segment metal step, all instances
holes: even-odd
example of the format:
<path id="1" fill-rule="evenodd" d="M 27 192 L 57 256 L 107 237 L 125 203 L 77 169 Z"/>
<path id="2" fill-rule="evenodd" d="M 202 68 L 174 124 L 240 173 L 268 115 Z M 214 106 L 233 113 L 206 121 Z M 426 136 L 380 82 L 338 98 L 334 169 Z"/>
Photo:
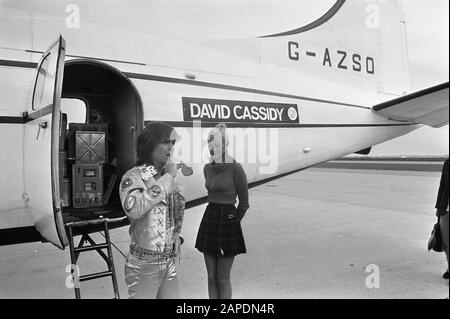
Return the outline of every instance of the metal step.
<path id="1" fill-rule="evenodd" d="M 75 248 L 74 249 L 75 252 L 83 252 L 100 249 L 108 248 L 108 243 L 102 243 L 104 244 L 100 244 L 94 245 L 86 246 Z"/>
<path id="2" fill-rule="evenodd" d="M 101 272 L 85 275 L 79 277 L 80 282 L 97 279 L 113 275 L 112 271 L 103 271 L 105 272 Z"/>

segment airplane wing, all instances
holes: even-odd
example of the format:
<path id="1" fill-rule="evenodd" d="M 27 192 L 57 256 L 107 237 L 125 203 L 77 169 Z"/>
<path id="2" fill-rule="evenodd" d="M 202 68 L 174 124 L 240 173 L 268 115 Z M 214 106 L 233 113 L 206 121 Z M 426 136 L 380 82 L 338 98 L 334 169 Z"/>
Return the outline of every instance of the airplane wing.
<path id="1" fill-rule="evenodd" d="M 373 106 L 371 110 L 384 117 L 393 120 L 405 122 L 422 123 L 437 128 L 445 125 L 449 123 L 449 81 L 408 95 Z"/>

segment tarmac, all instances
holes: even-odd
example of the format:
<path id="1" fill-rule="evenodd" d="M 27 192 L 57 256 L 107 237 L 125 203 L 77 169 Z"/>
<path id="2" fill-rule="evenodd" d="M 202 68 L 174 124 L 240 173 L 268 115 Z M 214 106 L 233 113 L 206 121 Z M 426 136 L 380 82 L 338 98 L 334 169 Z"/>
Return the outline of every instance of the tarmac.
<path id="1" fill-rule="evenodd" d="M 255 299 L 314 299 L 318 298 L 333 299 L 443 299 L 449 296 L 448 281 L 441 277 L 447 265 L 444 253 L 427 252 L 427 242 L 434 223 L 436 222 L 434 206 L 441 172 L 362 170 L 311 168 L 254 188 L 250 190 L 250 209 L 242 222 L 248 253 L 236 256 L 231 275 L 234 299 L 246 298 Z M 47 243 L 31 243 L 0 247 L 0 298 L 43 298 L 74 299 L 74 291 L 65 284 L 71 284 L 70 271 L 70 257 L 68 249 L 62 251 Z M 181 262 L 178 267 L 181 298 L 208 298 L 206 270 L 202 254 L 194 248 L 196 234 L 206 205 L 202 205 L 186 210 L 183 228 L 185 243 L 182 247 Z M 81 298 L 113 298 L 113 291 L 110 277 L 81 283 Z M 80 255 L 79 263 L 81 274 L 106 270 L 106 264 L 95 251 Z M 121 298 L 128 298 L 124 278 L 124 256 L 113 247 L 115 264 Z M 129 243 L 128 226 L 110 231 L 113 243 L 126 255 Z M 103 238 L 98 233 L 92 237 L 100 242 Z"/>

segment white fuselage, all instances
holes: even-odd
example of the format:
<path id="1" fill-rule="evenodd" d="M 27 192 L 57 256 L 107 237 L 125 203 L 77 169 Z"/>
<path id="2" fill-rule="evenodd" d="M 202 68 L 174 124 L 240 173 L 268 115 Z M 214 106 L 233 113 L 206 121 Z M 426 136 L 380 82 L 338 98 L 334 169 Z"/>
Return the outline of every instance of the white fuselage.
<path id="1" fill-rule="evenodd" d="M 164 121 L 173 125 L 181 137 L 176 147 L 176 156 L 191 165 L 195 171 L 191 177 L 178 177 L 184 187 L 187 200 L 191 201 L 206 196 L 202 166 L 208 161 L 206 135 L 212 126 L 205 119 L 228 123 L 231 143 L 229 151 L 243 165 L 250 184 L 313 165 L 364 149 L 414 130 L 417 126 L 386 120 L 372 111 L 371 106 L 404 92 L 404 87 L 393 90 L 382 87 L 381 61 L 388 68 L 397 61 L 384 62 L 382 51 L 372 54 L 375 64 L 375 74 L 351 71 L 355 66 L 351 59 L 354 54 L 360 55 L 363 62 L 370 53 L 365 40 L 349 42 L 354 35 L 349 33 L 338 41 L 322 29 L 315 35 L 315 31 L 291 37 L 249 40 L 249 52 L 254 50 L 258 55 L 233 54 L 237 47 L 230 41 L 222 51 L 220 44 L 206 41 L 186 41 L 172 39 L 86 22 L 81 30 L 61 28 L 62 21 L 45 21 L 22 10 L 2 8 L 1 17 L 10 32 L 0 45 L 0 61 L 14 61 L 0 64 L 0 117 L 4 119 L 0 126 L 0 229 L 30 226 L 34 224 L 28 213 L 23 196 L 27 188 L 40 185 L 24 185 L 24 146 L 25 124 L 8 122 L 7 118 L 19 118 L 31 102 L 36 69 L 20 62 L 37 63 L 42 53 L 60 32 L 67 41 L 66 63 L 83 63 L 96 62 L 107 66 L 128 78 L 141 100 L 144 123 L 150 121 Z M 264 110 L 259 109 L 244 118 L 244 108 L 265 104 L 296 104 L 298 115 L 296 123 L 263 123 Z M 211 103 L 205 106 L 198 104 L 199 109 L 192 109 L 202 122 L 187 120 L 183 107 L 183 98 L 211 99 L 223 103 Z M 315 61 L 305 65 L 304 57 L 297 59 L 303 45 L 317 54 L 307 56 Z M 233 123 L 227 120 L 222 104 L 243 121 Z M 348 58 L 344 61 L 337 51 L 348 49 Z M 335 67 L 340 62 L 345 63 L 347 70 Z M 346 17 L 336 16 L 337 25 Z M 361 70 L 368 69 L 362 61 Z M 328 57 L 332 63 L 323 63 Z"/>

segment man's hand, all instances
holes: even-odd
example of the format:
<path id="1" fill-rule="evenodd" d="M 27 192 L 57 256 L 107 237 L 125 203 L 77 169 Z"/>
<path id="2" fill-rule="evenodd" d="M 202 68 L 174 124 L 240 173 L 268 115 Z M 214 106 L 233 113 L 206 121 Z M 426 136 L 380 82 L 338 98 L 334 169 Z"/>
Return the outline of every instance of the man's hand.
<path id="1" fill-rule="evenodd" d="M 177 237 L 174 243 L 174 253 L 176 257 L 178 257 L 180 253 L 180 246 L 183 244 L 184 240 L 182 236 L 180 235 L 181 236 Z"/>
<path id="2" fill-rule="evenodd" d="M 166 172 L 170 174 L 175 178 L 177 174 L 177 164 L 175 163 L 170 159 L 169 159 L 165 166 L 165 168 Z"/>

